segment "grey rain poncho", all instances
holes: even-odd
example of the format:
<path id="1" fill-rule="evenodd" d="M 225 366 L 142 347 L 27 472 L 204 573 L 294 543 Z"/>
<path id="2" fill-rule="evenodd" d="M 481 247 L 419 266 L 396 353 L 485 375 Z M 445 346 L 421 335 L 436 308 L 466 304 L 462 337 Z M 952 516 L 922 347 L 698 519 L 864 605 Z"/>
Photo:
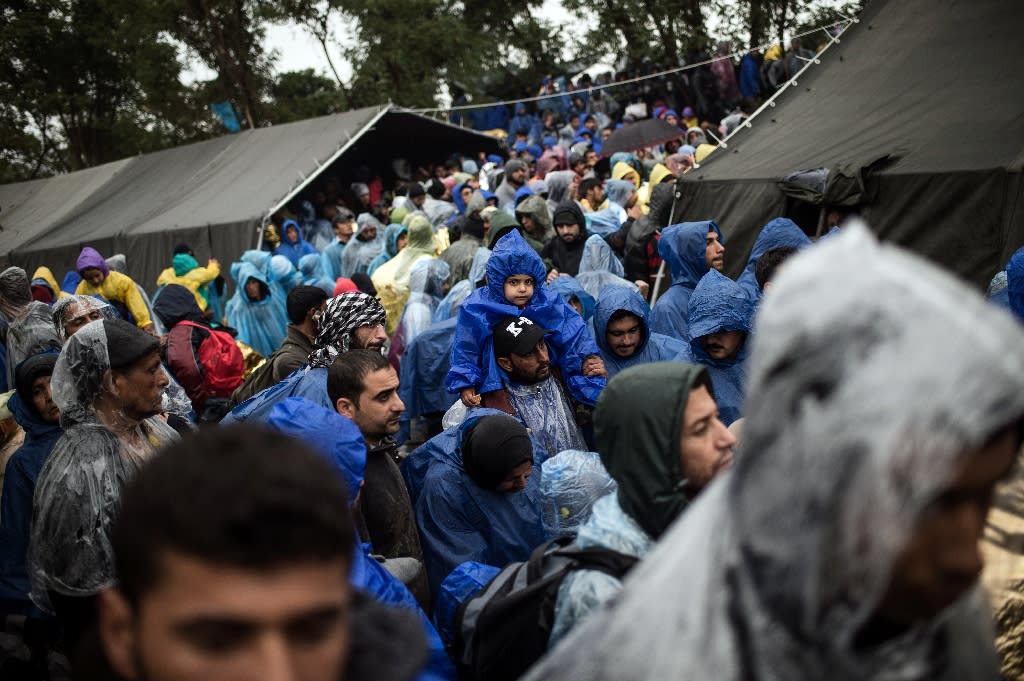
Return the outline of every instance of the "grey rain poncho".
<path id="1" fill-rule="evenodd" d="M 918 258 L 879 243 L 859 225 L 791 260 L 763 301 L 755 327 L 744 435 L 732 469 L 712 483 L 628 578 L 618 604 L 580 625 L 524 679 L 588 680 L 767 681 L 913 681 L 998 679 L 990 621 L 979 587 L 973 588 L 937 617 L 875 648 L 854 647 L 854 638 L 881 601 L 896 556 L 906 544 L 912 525 L 949 479 L 961 453 L 977 446 L 1024 414 L 1024 333 L 1011 318 L 949 275 Z"/>
<path id="2" fill-rule="evenodd" d="M 44 610 L 51 610 L 46 592 L 51 590 L 69 596 L 86 596 L 94 594 L 115 579 L 110 531 L 123 485 L 134 476 L 141 464 L 158 448 L 177 439 L 177 434 L 159 417 L 148 418 L 138 425 L 145 445 L 134 450 L 99 423 L 94 406 L 95 399 L 105 390 L 104 377 L 110 367 L 104 321 L 89 323 L 68 340 L 57 361 L 51 381 L 53 399 L 61 411 L 61 423 L 65 430 L 40 472 L 34 497 L 29 562 L 33 601 Z"/>

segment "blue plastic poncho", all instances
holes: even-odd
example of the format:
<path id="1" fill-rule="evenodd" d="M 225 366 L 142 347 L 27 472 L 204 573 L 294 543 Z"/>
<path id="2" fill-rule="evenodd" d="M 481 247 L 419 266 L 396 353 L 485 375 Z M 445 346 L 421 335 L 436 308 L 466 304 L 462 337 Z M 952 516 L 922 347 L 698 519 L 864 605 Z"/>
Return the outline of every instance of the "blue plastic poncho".
<path id="1" fill-rule="evenodd" d="M 326 408 L 333 407 L 327 391 L 327 367 L 309 368 L 305 366 L 297 369 L 280 382 L 257 393 L 237 406 L 222 420 L 222 424 L 228 424 L 249 421 L 265 422 L 276 405 L 289 398 L 300 397 Z"/>
<path id="2" fill-rule="evenodd" d="M 608 287 L 599 298 L 595 307 L 594 320 L 595 339 L 603 357 L 610 379 L 619 372 L 631 366 L 652 362 L 675 359 L 685 348 L 686 344 L 681 340 L 651 331 L 651 316 L 650 307 L 638 291 L 622 287 Z M 611 317 L 617 310 L 626 310 L 641 319 L 642 335 L 640 345 L 631 357 L 624 358 L 614 353 L 607 341 L 606 330 Z"/>
<path id="3" fill-rule="evenodd" d="M 273 429 L 302 440 L 326 458 L 344 480 L 349 491 L 351 504 L 355 504 L 364 475 L 367 453 L 364 439 L 359 429 L 352 421 L 332 410 L 314 404 L 301 398 L 292 397 L 274 406 L 267 423 Z M 424 629 L 430 649 L 430 660 L 426 670 L 435 674 L 433 678 L 456 679 L 456 673 L 445 651 L 444 645 L 432 623 L 420 607 L 411 592 L 376 559 L 371 554 L 369 543 L 361 542 L 355 549 L 349 580 L 352 586 L 369 594 L 383 604 L 415 611 Z"/>
<path id="4" fill-rule="evenodd" d="M 310 254 L 302 257 L 299 262 L 299 271 L 302 276 L 302 284 L 321 288 L 326 292 L 329 297 L 333 294 L 334 282 L 324 277 L 322 257 L 318 254 Z"/>
<path id="5" fill-rule="evenodd" d="M 811 244 L 810 238 L 791 220 L 787 218 L 776 218 L 765 224 L 755 242 L 745 268 L 737 282 L 746 294 L 756 303 L 760 300 L 761 294 L 755 278 L 755 269 L 757 260 L 767 251 L 779 248 L 788 247 L 802 249 Z"/>
<path id="6" fill-rule="evenodd" d="M 1007 265 L 1006 270 L 1007 285 L 1006 290 L 1010 309 L 1019 320 L 1024 322 L 1024 248 L 1020 248 L 1012 255 Z"/>
<path id="7" fill-rule="evenodd" d="M 302 273 L 293 265 L 289 259 L 284 256 L 275 254 L 271 257 L 270 266 L 272 281 L 283 289 L 286 295 L 294 288 L 302 283 L 303 279 Z"/>
<path id="8" fill-rule="evenodd" d="M 272 251 L 276 255 L 281 255 L 287 258 L 292 263 L 293 267 L 298 268 L 299 261 L 302 256 L 317 252 L 314 246 L 305 240 L 302 235 L 302 231 L 298 224 L 292 220 L 287 220 L 282 224 L 281 234 L 282 242 Z M 288 233 L 289 229 L 294 229 L 297 239 L 295 243 L 291 242 L 288 237 Z"/>
<path id="9" fill-rule="evenodd" d="M 594 297 L 584 290 L 575 277 L 561 273 L 556 279 L 546 286 L 557 293 L 565 302 L 571 304 L 571 298 L 577 299 L 583 309 L 581 315 L 584 320 L 590 320 L 594 312 L 596 301 Z"/>
<path id="10" fill-rule="evenodd" d="M 402 235 L 407 233 L 408 227 L 404 225 L 392 223 L 388 225 L 384 231 L 384 246 L 382 252 L 377 255 L 367 267 L 366 273 L 370 276 L 382 265 L 398 254 L 399 250 L 398 245 L 398 241 Z"/>
<path id="11" fill-rule="evenodd" d="M 400 383 L 399 394 L 407 409 L 402 416 L 403 423 L 426 414 L 444 413 L 458 399 L 449 394 L 443 385 L 450 368 L 451 348 L 456 334 L 457 318 L 452 318 L 433 325 L 418 335 L 406 349 L 400 367 Z"/>
<path id="12" fill-rule="evenodd" d="M 623 180 L 608 180 L 605 185 L 609 204 L 607 208 L 587 214 L 587 230 L 593 233 L 606 236 L 618 231 L 628 218 L 625 209 L 631 195 L 636 192 L 635 186 L 630 182 Z"/>
<path id="13" fill-rule="evenodd" d="M 500 568 L 475 561 L 469 561 L 458 566 L 445 578 L 435 596 L 434 619 L 439 633 L 447 645 L 454 646 L 457 641 L 457 618 L 462 605 L 474 597 L 500 572 Z"/>
<path id="14" fill-rule="evenodd" d="M 663 230 L 658 246 L 659 253 L 672 272 L 672 285 L 659 296 L 653 308 L 652 331 L 680 339 L 687 338 L 687 308 L 690 295 L 700 279 L 709 269 L 706 259 L 707 235 L 711 229 L 718 233 L 720 241 L 724 243 L 720 228 L 712 221 L 678 223 Z"/>
<path id="15" fill-rule="evenodd" d="M 746 361 L 749 338 L 745 338 L 737 356 L 730 360 L 717 360 L 710 357 L 700 343 L 700 338 L 721 331 L 741 331 L 749 336 L 752 324 L 752 303 L 738 284 L 716 270 L 711 270 L 701 279 L 690 298 L 688 311 L 689 319 L 688 344 L 678 356 L 679 360 L 702 365 L 706 367 L 711 379 L 716 403 L 723 423 L 730 424 L 742 415 L 742 405 L 746 380 Z"/>
<path id="16" fill-rule="evenodd" d="M 284 340 L 288 323 L 283 296 L 279 298 L 281 287 L 272 287 L 268 280 L 267 276 L 249 262 L 231 264 L 231 274 L 236 283 L 236 291 L 227 304 L 225 309 L 228 325 L 238 330 L 238 339 L 246 343 L 265 357 L 270 355 Z M 246 294 L 245 285 L 250 280 L 257 280 L 266 294 L 262 300 L 254 301 Z"/>
<path id="17" fill-rule="evenodd" d="M 470 479 L 462 464 L 462 443 L 466 434 L 482 417 L 490 415 L 509 416 L 497 410 L 482 408 L 472 410 L 463 423 L 436 436 L 411 453 L 401 466 L 415 511 L 431 592 L 436 593 L 440 584 L 452 569 L 465 561 L 477 561 L 500 567 L 512 562 L 526 560 L 533 549 L 544 541 L 539 489 L 539 468 L 546 456 L 534 442 L 534 470 L 524 490 L 508 494 L 482 489 Z"/>
<path id="18" fill-rule="evenodd" d="M 573 397 L 584 404 L 593 405 L 606 382 L 603 377 L 586 377 L 581 373 L 584 358 L 600 353 L 581 317 L 554 291 L 539 284 L 545 280 L 546 272 L 541 259 L 517 231 L 513 230 L 499 240 L 487 263 L 487 286 L 477 289 L 463 302 L 452 352 L 451 369 L 446 379 L 446 387 L 450 393 L 459 393 L 463 388 L 474 387 L 481 394 L 502 389 L 504 376 L 494 359 L 492 327 L 509 316 L 524 316 L 552 332 L 546 337 L 552 364 L 559 367 L 563 378 Z M 533 298 L 522 311 L 504 298 L 504 281 L 513 274 L 529 274 L 538 283 Z"/>
<path id="19" fill-rule="evenodd" d="M 39 474 L 48 456 L 63 433 L 59 423 L 46 423 L 21 397 L 19 393 L 14 393 L 7 404 L 17 423 L 25 430 L 25 440 L 6 463 L 0 507 L 0 601 L 4 601 L 10 609 L 22 614 L 31 614 L 35 612 L 29 599 L 31 587 L 27 566 L 27 560 L 32 512 L 32 500 Z"/>
<path id="20" fill-rule="evenodd" d="M 361 213 L 356 219 L 357 227 L 349 242 L 345 245 L 342 255 L 342 272 L 340 276 L 350 278 L 354 274 L 361 272 L 366 273 L 370 264 L 383 252 L 385 241 L 384 226 L 372 215 L 368 213 Z M 363 241 L 360 237 L 365 235 L 368 230 L 374 231 L 374 238 Z"/>
<path id="21" fill-rule="evenodd" d="M 324 274 L 326 278 L 335 281 L 341 277 L 342 267 L 342 257 L 346 244 L 334 239 L 331 243 L 324 248 L 320 255 Z"/>
<path id="22" fill-rule="evenodd" d="M 625 272 L 622 264 L 614 254 L 610 246 L 601 236 L 593 235 L 588 238 L 585 244 L 576 279 L 588 294 L 597 299 L 607 286 L 616 286 L 629 288 L 638 291 L 637 286 L 624 278 Z"/>

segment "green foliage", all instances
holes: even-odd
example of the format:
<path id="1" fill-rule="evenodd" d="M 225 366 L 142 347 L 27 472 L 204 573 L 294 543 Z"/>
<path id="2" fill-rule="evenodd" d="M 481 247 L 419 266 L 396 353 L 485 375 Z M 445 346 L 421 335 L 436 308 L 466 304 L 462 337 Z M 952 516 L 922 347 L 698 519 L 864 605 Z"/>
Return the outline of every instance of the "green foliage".
<path id="1" fill-rule="evenodd" d="M 270 91 L 271 99 L 264 105 L 270 117 L 275 123 L 282 123 L 326 115 L 345 111 L 344 96 L 339 87 L 332 79 L 317 75 L 311 68 L 306 70 L 282 73 L 271 87 Z"/>

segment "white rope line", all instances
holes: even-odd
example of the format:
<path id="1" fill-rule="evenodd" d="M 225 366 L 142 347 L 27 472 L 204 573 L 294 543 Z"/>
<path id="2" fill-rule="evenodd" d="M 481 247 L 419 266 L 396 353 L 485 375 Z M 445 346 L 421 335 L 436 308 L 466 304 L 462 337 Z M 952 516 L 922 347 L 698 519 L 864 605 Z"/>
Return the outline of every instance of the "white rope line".
<path id="1" fill-rule="evenodd" d="M 699 62 L 621 81 L 600 85 L 591 86 L 584 91 L 588 93 L 597 90 L 602 90 L 631 84 L 705 66 L 726 59 L 742 58 L 749 50 L 734 52 L 727 55 L 721 55 Z M 565 96 L 571 96 L 585 90 L 574 90 L 548 94 L 508 101 L 461 105 L 450 107 L 414 108 L 405 110 L 421 114 L 460 111 L 512 105 L 533 102 Z M 800 38 L 817 32 L 843 25 L 843 31 L 851 24 L 860 21 L 854 17 L 848 17 L 841 21 L 818 27 L 796 35 L 792 38 Z M 755 47 L 760 50 L 766 50 L 778 43 L 771 42 Z"/>

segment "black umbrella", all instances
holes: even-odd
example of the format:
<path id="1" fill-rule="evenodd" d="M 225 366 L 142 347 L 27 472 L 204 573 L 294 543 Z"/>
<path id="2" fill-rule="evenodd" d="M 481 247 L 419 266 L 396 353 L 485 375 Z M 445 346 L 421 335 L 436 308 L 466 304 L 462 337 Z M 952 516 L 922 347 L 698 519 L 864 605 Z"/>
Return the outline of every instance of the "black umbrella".
<path id="1" fill-rule="evenodd" d="M 630 152 L 638 149 L 660 145 L 672 140 L 683 137 L 685 133 L 680 128 L 660 119 L 645 119 L 636 123 L 625 125 L 612 133 L 602 146 L 602 156 L 609 157 L 614 153 L 623 152 Z"/>

